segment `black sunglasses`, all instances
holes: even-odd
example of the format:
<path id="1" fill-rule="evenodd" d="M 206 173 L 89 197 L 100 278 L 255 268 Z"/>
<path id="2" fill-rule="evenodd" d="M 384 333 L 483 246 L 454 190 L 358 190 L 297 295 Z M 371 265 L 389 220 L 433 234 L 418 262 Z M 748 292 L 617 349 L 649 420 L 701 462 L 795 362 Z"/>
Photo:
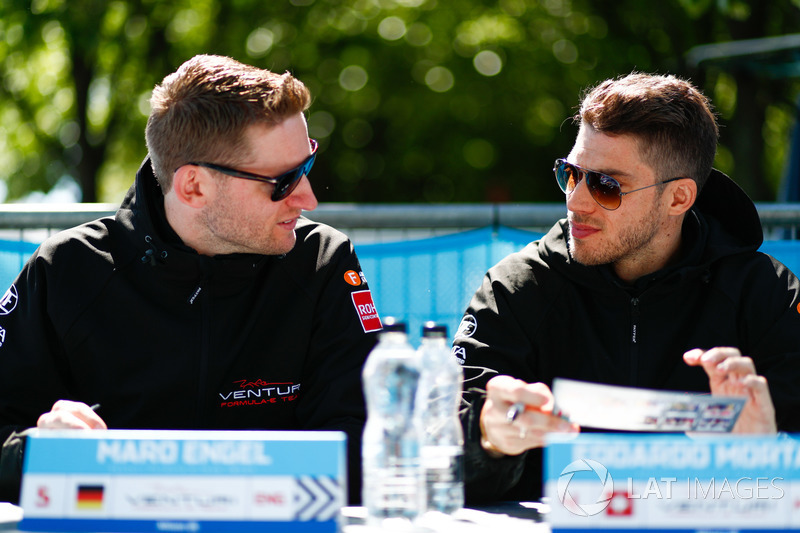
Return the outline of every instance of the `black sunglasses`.
<path id="1" fill-rule="evenodd" d="M 681 179 L 685 177 L 676 177 L 626 192 L 621 192 L 621 184 L 612 177 L 602 173 L 585 169 L 571 163 L 564 159 L 557 159 L 553 170 L 560 188 L 567 195 L 571 194 L 585 176 L 587 186 L 591 196 L 602 208 L 609 210 L 615 210 L 621 205 L 622 197 L 628 194 Z"/>
<path id="2" fill-rule="evenodd" d="M 275 186 L 271 197 L 272 201 L 279 201 L 284 199 L 292 193 L 299 183 L 302 177 L 310 172 L 315 160 L 318 144 L 314 139 L 309 139 L 312 151 L 310 156 L 305 159 L 300 165 L 276 177 L 270 177 L 253 173 L 230 168 L 212 163 L 204 162 L 190 162 L 186 164 L 199 166 L 211 169 L 233 177 L 260 181 L 272 184 Z"/>

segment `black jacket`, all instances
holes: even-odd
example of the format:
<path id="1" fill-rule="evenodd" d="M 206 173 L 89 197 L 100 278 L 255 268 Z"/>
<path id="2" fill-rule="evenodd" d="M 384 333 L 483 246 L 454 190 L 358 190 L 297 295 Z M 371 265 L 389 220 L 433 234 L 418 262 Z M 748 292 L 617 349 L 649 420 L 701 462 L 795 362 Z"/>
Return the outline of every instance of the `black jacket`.
<path id="1" fill-rule="evenodd" d="M 14 500 L 21 451 L 12 432 L 36 425 L 37 417 L 62 398 L 102 404 L 98 413 L 111 428 L 223 429 L 336 429 L 348 432 L 351 499 L 359 496 L 360 437 L 366 412 L 359 380 L 363 362 L 375 342 L 375 333 L 366 333 L 356 306 L 369 290 L 353 248 L 346 236 L 330 227 L 302 219 L 296 227 L 297 242 L 293 250 L 282 256 L 247 255 L 203 256 L 184 246 L 165 220 L 162 195 L 147 160 L 115 217 L 103 218 L 60 233 L 46 240 L 29 260 L 0 306 L 0 443 L 12 435 L 3 450 L 2 468 L 6 499 Z"/>
<path id="2" fill-rule="evenodd" d="M 529 382 L 542 382 L 550 386 L 555 377 L 656 389 L 709 392 L 708 378 L 702 368 L 685 365 L 681 355 L 689 349 L 734 346 L 753 359 L 758 373 L 767 377 L 780 430 L 800 431 L 800 281 L 784 266 L 769 256 L 756 251 L 762 242 L 762 228 L 754 204 L 728 177 L 714 171 L 683 225 L 684 255 L 680 262 L 626 285 L 616 276 L 610 266 L 584 266 L 573 261 L 567 250 L 568 226 L 562 219 L 540 240 L 511 255 L 489 270 L 468 308 L 454 343 L 454 352 L 466 365 L 467 378 L 479 368 L 492 370 L 464 385 L 475 389 L 464 396 L 472 407 L 464 412 L 467 437 L 466 455 L 469 499 L 537 500 L 541 493 L 540 450 L 498 460 L 491 459 L 480 449 L 478 420 L 486 381 L 497 374 L 507 374 Z"/>

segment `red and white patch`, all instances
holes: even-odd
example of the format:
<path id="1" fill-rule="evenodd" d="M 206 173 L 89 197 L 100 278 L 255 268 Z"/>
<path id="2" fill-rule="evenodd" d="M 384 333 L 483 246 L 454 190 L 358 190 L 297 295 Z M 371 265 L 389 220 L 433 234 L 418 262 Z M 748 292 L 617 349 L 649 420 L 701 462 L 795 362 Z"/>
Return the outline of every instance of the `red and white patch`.
<path id="1" fill-rule="evenodd" d="M 623 492 L 615 491 L 611 497 L 609 505 L 606 510 L 607 515 L 612 516 L 631 516 L 633 513 L 633 500 L 627 492 Z"/>
<path id="2" fill-rule="evenodd" d="M 351 297 L 365 333 L 377 331 L 382 329 L 382 324 L 373 301 L 370 290 L 351 292 Z"/>

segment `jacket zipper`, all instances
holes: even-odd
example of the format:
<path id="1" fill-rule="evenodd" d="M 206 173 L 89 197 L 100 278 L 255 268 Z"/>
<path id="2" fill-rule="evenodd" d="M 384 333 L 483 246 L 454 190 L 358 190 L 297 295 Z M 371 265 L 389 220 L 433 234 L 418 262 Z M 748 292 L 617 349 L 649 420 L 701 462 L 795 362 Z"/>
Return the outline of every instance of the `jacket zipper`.
<path id="1" fill-rule="evenodd" d="M 631 308 L 631 339 L 630 362 L 630 385 L 637 385 L 638 363 L 639 348 L 638 339 L 639 332 L 638 330 L 638 326 L 640 314 L 639 297 L 633 297 L 630 302 Z"/>
<path id="2" fill-rule="evenodd" d="M 196 418 L 195 427 L 202 428 L 204 423 L 208 421 L 206 410 L 208 389 L 208 364 L 209 358 L 211 329 L 210 325 L 211 319 L 211 306 L 212 304 L 209 290 L 203 290 L 208 284 L 208 273 L 197 287 L 193 299 L 193 303 L 199 303 L 201 312 L 200 333 L 200 350 L 198 380 L 198 390 L 196 410 Z"/>

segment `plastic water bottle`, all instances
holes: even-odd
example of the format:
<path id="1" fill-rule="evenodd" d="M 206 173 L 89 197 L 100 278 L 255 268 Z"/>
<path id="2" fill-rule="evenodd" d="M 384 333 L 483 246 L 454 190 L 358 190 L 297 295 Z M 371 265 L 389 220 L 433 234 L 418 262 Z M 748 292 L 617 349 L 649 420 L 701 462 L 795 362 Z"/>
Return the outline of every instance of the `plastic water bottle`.
<path id="1" fill-rule="evenodd" d="M 422 373 L 418 399 L 422 421 L 424 427 L 422 459 L 426 480 L 426 509 L 451 514 L 464 506 L 463 431 L 458 414 L 461 398 L 463 370 L 453 355 L 447 341 L 447 326 L 427 322 L 423 327 L 422 339 L 418 352 L 421 361 Z"/>
<path id="2" fill-rule="evenodd" d="M 362 450 L 363 484 L 362 501 L 367 513 L 367 524 L 389 529 L 412 528 L 414 520 L 424 511 L 425 499 L 424 473 L 421 466 L 420 449 L 422 430 L 419 417 L 415 414 L 420 372 L 418 355 L 408 341 L 405 323 L 386 318 L 377 344 L 367 358 L 362 375 L 367 406 L 367 419 L 363 435 Z"/>

